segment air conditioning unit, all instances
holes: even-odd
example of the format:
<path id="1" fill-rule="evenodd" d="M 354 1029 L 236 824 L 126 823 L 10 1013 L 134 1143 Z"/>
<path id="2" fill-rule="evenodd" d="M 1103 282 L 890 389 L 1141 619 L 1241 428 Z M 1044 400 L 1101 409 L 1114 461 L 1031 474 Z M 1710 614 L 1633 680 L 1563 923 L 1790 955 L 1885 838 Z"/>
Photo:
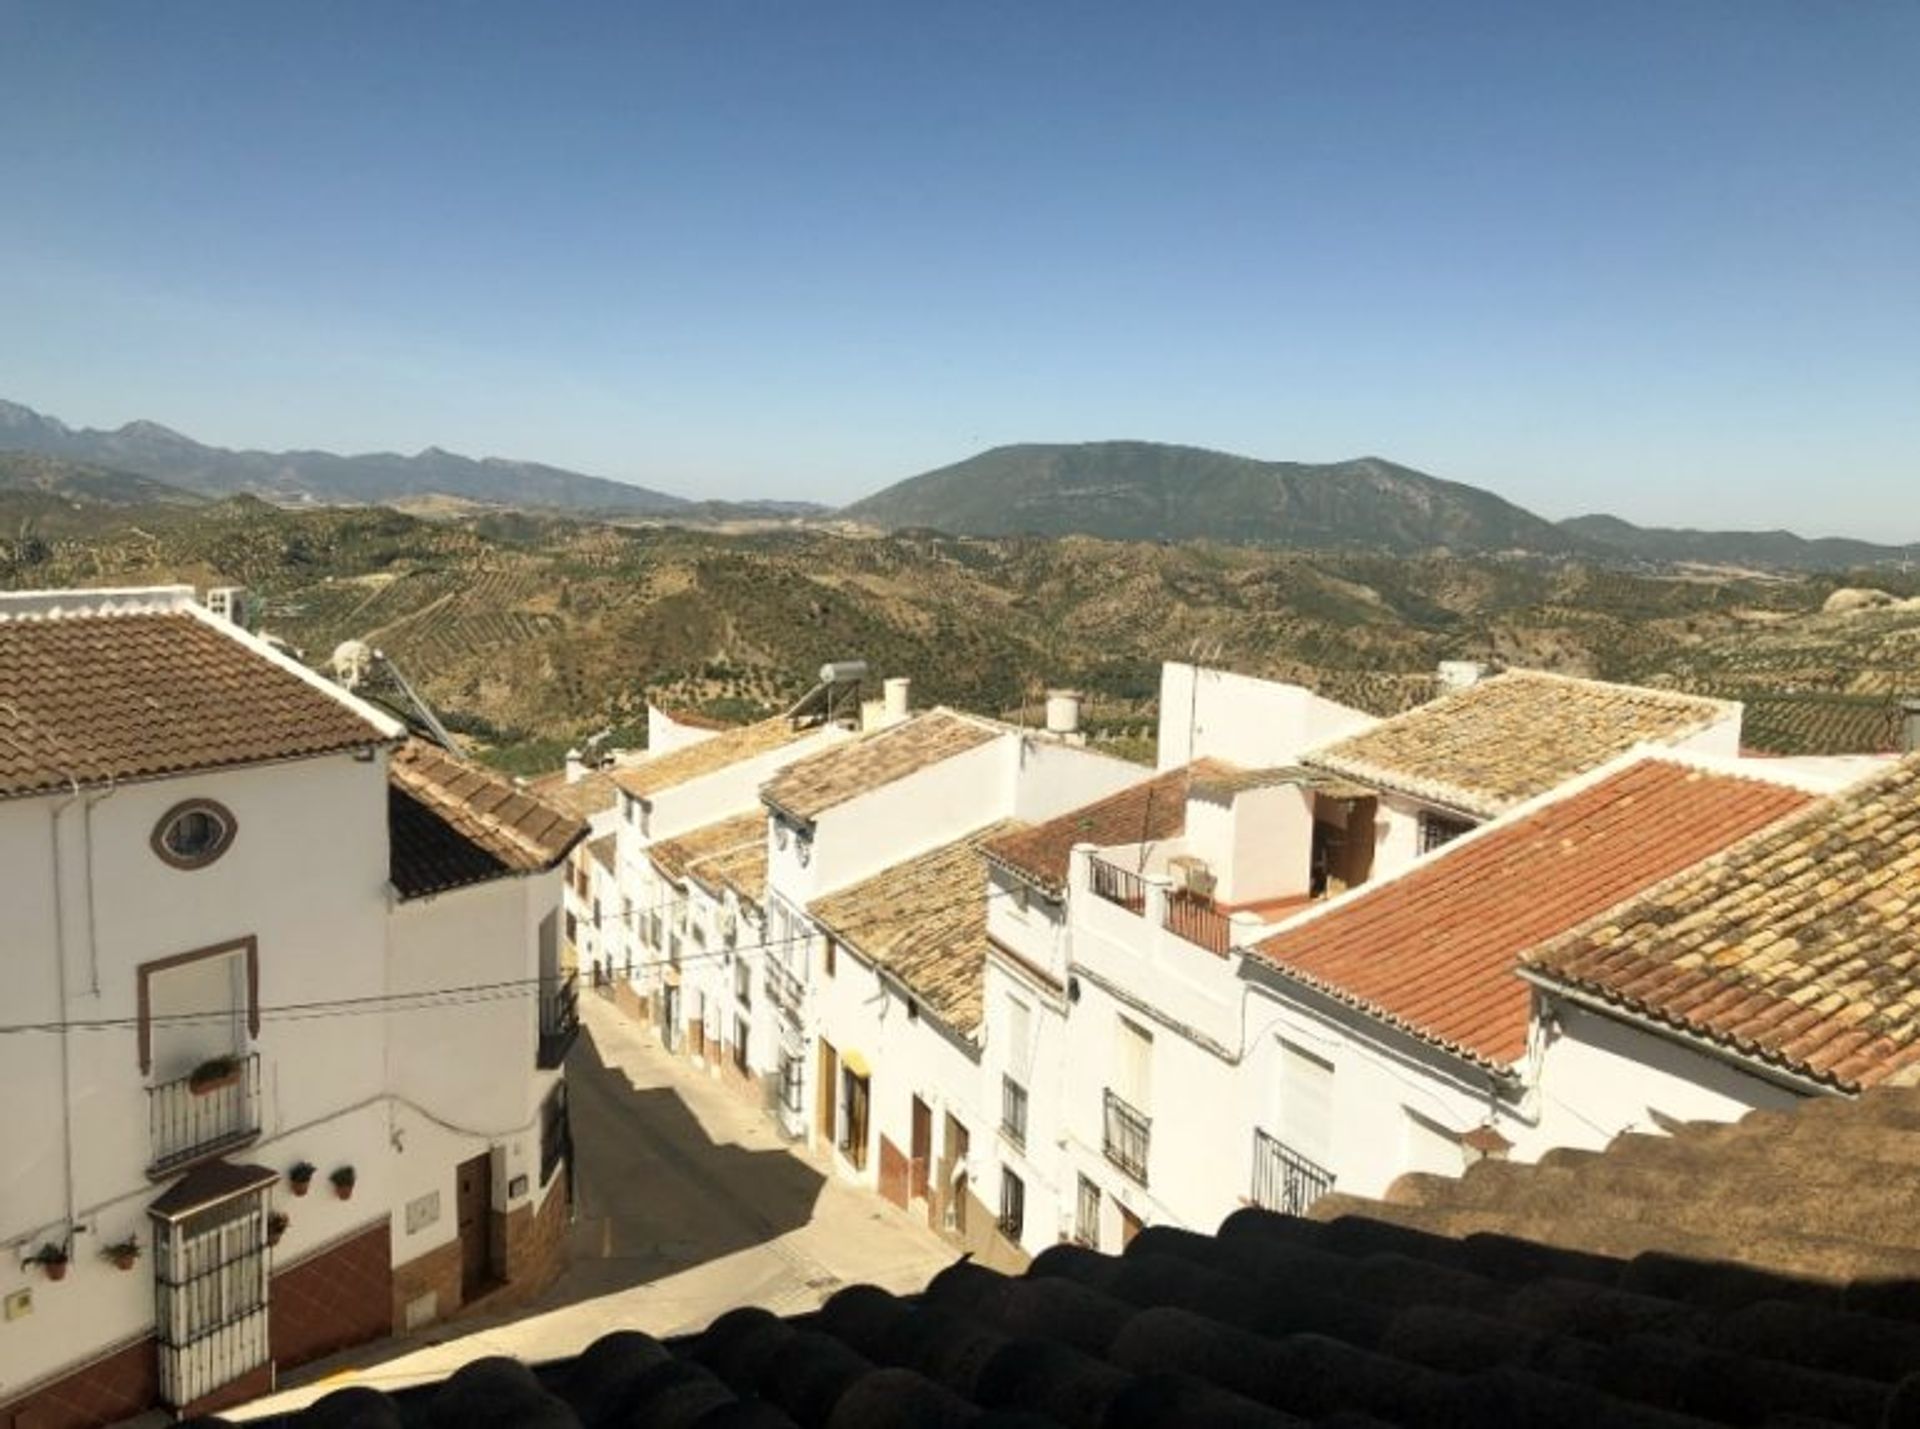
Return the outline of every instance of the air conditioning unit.
<path id="1" fill-rule="evenodd" d="M 1181 855 L 1170 859 L 1167 864 L 1174 888 L 1197 897 L 1212 898 L 1216 885 L 1216 876 L 1206 861 L 1193 855 Z"/>

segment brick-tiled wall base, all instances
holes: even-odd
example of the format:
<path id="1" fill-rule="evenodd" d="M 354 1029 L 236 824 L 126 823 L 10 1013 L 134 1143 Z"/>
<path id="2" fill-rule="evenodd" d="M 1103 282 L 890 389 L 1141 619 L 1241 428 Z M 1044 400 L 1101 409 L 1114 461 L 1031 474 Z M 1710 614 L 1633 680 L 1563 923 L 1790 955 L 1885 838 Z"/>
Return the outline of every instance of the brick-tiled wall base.
<path id="1" fill-rule="evenodd" d="M 0 1403 L 0 1424 L 12 1429 L 79 1429 L 129 1418 L 154 1404 L 158 1396 L 158 1359 L 155 1339 L 147 1337 L 114 1351 L 19 1398 Z"/>
<path id="2" fill-rule="evenodd" d="M 563 1164 L 555 1173 L 537 1214 L 524 1204 L 503 1218 L 504 1256 L 496 1263 L 503 1265 L 513 1299 L 529 1296 L 546 1286 L 565 1267 L 568 1220 L 568 1184 L 571 1167 Z"/>
<path id="3" fill-rule="evenodd" d="M 221 1410 L 271 1393 L 274 1387 L 274 1366 L 270 1363 L 258 1366 L 180 1410 L 180 1418 L 189 1418 L 213 1414 Z"/>
<path id="4" fill-rule="evenodd" d="M 270 1343 L 274 1358 L 283 1370 L 358 1343 L 386 1336 L 393 1326 L 393 1273 L 390 1267 L 390 1222 L 383 1221 L 333 1245 L 272 1276 L 271 1287 Z"/>
<path id="5" fill-rule="evenodd" d="M 407 1307 L 421 1297 L 432 1294 L 433 1304 L 427 1319 L 438 1319 L 455 1313 L 462 1306 L 462 1244 L 457 1238 L 393 1269 L 391 1326 L 395 1334 L 408 1330 Z"/>
<path id="6" fill-rule="evenodd" d="M 903 1210 L 907 1208 L 908 1196 L 909 1162 L 905 1154 L 883 1135 L 879 1142 L 878 1187 L 881 1196 Z"/>

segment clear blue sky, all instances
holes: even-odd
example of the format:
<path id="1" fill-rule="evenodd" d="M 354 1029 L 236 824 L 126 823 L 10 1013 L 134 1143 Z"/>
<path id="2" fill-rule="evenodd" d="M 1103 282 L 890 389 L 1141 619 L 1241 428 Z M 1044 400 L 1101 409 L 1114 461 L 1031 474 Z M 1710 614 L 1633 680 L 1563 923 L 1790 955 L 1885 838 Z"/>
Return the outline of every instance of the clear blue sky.
<path id="1" fill-rule="evenodd" d="M 1376 454 L 1493 489 L 1551 516 L 1608 508 L 1635 519 L 1920 538 L 1920 3 L 1664 0 L 1593 3 L 959 3 L 689 0 L 679 4 L 0 3 L 0 394 L 88 426 L 149 417 L 221 445 L 458 450 L 529 457 L 690 493 L 841 499 L 1000 442 L 1139 436 L 1303 461 Z"/>

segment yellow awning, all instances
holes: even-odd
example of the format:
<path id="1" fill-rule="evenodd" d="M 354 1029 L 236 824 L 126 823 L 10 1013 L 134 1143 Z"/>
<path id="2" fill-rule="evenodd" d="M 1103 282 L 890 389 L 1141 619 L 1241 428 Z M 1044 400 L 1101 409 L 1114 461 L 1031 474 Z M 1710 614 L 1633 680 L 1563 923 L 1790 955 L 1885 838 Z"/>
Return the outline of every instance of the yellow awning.
<path id="1" fill-rule="evenodd" d="M 871 1073 L 870 1065 L 862 1054 L 854 1049 L 844 1049 L 841 1054 L 841 1062 L 845 1069 L 856 1076 L 864 1078 L 870 1077 Z"/>

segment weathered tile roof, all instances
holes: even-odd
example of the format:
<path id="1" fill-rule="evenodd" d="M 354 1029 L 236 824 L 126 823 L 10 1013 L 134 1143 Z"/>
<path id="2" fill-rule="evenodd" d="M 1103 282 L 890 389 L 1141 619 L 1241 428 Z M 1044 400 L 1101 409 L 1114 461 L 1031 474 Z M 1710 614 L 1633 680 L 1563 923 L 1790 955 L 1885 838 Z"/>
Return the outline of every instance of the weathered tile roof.
<path id="1" fill-rule="evenodd" d="M 545 802 L 575 817 L 588 819 L 613 807 L 618 797 L 618 788 L 609 772 L 601 770 L 589 770 L 570 783 L 563 769 L 528 780 L 525 787 Z"/>
<path id="2" fill-rule="evenodd" d="M 611 776 L 620 789 L 641 799 L 790 744 L 807 734 L 782 715 L 755 723 L 734 728 L 699 742 L 614 771 Z"/>
<path id="3" fill-rule="evenodd" d="M 1528 964 L 1529 975 L 1574 988 L 1723 1045 L 1741 1054 L 1847 1090 L 1920 1076 L 1920 756 L 1912 756 L 1886 771 L 1569 933 L 1543 949 Z"/>
<path id="4" fill-rule="evenodd" d="M 1303 762 L 1384 789 L 1487 818 L 1600 765 L 1641 742 L 1673 742 L 1738 713 L 1739 705 L 1673 692 L 1599 682 L 1536 671 L 1515 670 L 1490 678 L 1304 755 Z"/>
<path id="5" fill-rule="evenodd" d="M 1295 1429 L 1301 1425 L 1522 1426 L 1526 1429 L 1703 1429 L 1712 1425 L 1905 1424 L 1920 1366 L 1920 1329 L 1912 1313 L 1920 1240 L 1909 1202 L 1920 1159 L 1920 1103 L 1885 1091 L 1658 1138 L 1624 1137 L 1605 1153 L 1552 1153 L 1537 1167 L 1485 1161 L 1456 1183 L 1427 1178 L 1417 1205 L 1323 1197 L 1310 1220 L 1242 1208 L 1211 1235 L 1149 1225 L 1118 1255 L 1058 1244 L 1013 1276 L 964 1257 L 911 1297 L 863 1283 L 839 1289 L 818 1311 L 784 1319 L 761 1307 L 736 1307 L 701 1332 L 665 1342 L 630 1328 L 606 1334 L 575 1359 L 530 1368 L 504 1358 L 477 1358 L 447 1381 L 388 1394 L 357 1384 L 261 1429 L 308 1429 L 490 1422 L 549 1426 L 735 1424 L 771 1429 L 989 1425 L 1099 1429 Z"/>
<path id="6" fill-rule="evenodd" d="M 592 839 L 586 846 L 589 856 L 610 874 L 616 871 L 617 833 L 611 832 Z"/>
<path id="7" fill-rule="evenodd" d="M 1807 805 L 1810 795 L 1778 784 L 1701 770 L 1672 760 L 1642 759 L 1573 794 L 1435 853 L 1398 877 L 1365 889 L 1255 945 L 1250 954 L 1309 987 L 1489 1068 L 1507 1069 L 1526 1052 L 1531 992 L 1515 972 L 1525 951 Z"/>
<path id="8" fill-rule="evenodd" d="M 1215 760 L 1205 759 L 1152 776 L 1105 798 L 1040 823 L 1019 826 L 983 843 L 982 856 L 1054 898 L 1060 897 L 1067 881 L 1072 847 L 1077 844 L 1113 845 L 1168 840 L 1184 833 L 1188 792 L 1198 777 L 1230 776 L 1234 767 Z"/>
<path id="9" fill-rule="evenodd" d="M 898 724 L 793 763 L 772 778 L 762 789 L 762 800 L 780 812 L 803 823 L 811 823 L 824 811 L 999 737 L 1000 730 L 940 708 L 916 715 Z"/>
<path id="10" fill-rule="evenodd" d="M 1193 796 L 1216 802 L 1229 802 L 1238 793 L 1278 787 L 1301 787 L 1336 798 L 1357 798 L 1372 795 L 1373 789 L 1322 771 L 1300 766 L 1277 766 L 1253 769 L 1225 767 L 1200 771 L 1193 780 L 1190 791 Z"/>
<path id="11" fill-rule="evenodd" d="M 766 872 L 767 817 L 763 810 L 755 809 L 737 816 L 708 824 L 671 839 L 654 842 L 648 849 L 648 856 L 663 876 L 679 883 L 691 876 L 715 893 L 724 885 L 756 905 L 763 901 Z"/>
<path id="12" fill-rule="evenodd" d="M 986 949 L 986 888 L 980 854 L 983 844 L 1012 826 L 1006 820 L 888 869 L 860 883 L 813 901 L 809 908 L 816 922 L 855 954 L 894 975 L 918 997 L 927 1010 L 959 1034 L 978 1041 L 983 1018 L 983 991 Z"/>
<path id="13" fill-rule="evenodd" d="M 557 865 L 588 832 L 587 824 L 547 804 L 493 772 L 461 760 L 425 740 L 411 739 L 395 751 L 389 764 L 390 876 L 404 899 L 509 874 L 541 871 Z"/>
<path id="14" fill-rule="evenodd" d="M 191 613 L 145 612 L 0 619 L 0 798 L 38 794 L 81 784 L 90 785 L 311 756 L 391 742 L 397 737 L 367 720 L 349 703 Z"/>

